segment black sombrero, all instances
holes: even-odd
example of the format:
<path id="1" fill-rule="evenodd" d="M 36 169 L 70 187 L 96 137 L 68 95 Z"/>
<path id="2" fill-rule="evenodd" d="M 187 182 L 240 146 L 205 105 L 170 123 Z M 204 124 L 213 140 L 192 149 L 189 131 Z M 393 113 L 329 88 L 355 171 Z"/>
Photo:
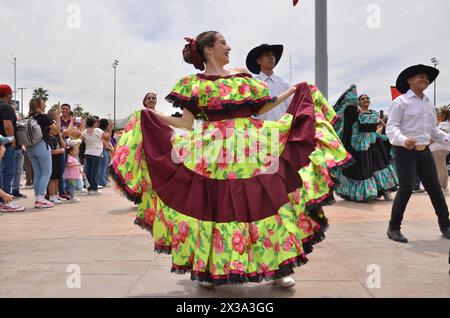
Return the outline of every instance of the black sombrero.
<path id="1" fill-rule="evenodd" d="M 418 74 L 427 74 L 430 82 L 430 84 L 434 82 L 439 74 L 439 70 L 433 67 L 421 64 L 411 66 L 401 72 L 397 79 L 396 84 L 397 89 L 400 93 L 405 94 L 409 89 L 408 79 Z"/>
<path id="2" fill-rule="evenodd" d="M 275 66 L 277 65 L 281 58 L 283 53 L 284 48 L 283 45 L 275 45 L 263 44 L 251 50 L 248 55 L 246 61 L 247 68 L 254 74 L 259 74 L 261 71 L 261 67 L 257 63 L 257 59 L 264 53 L 268 52 L 272 52 L 274 53 L 276 58 L 276 62 Z"/>

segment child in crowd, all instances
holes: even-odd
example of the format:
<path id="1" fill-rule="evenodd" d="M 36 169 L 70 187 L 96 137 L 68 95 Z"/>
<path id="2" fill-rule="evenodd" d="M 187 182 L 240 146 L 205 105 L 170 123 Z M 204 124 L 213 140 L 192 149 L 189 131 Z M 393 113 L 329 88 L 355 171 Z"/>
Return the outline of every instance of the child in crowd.
<path id="1" fill-rule="evenodd" d="M 60 178 L 63 170 L 62 163 L 64 161 L 65 145 L 60 134 L 54 134 L 50 133 L 49 144 L 51 149 L 52 159 L 52 172 L 49 184 L 49 201 L 55 204 L 59 204 L 64 202 L 64 199 L 59 197 L 58 192 L 58 181 Z"/>
<path id="2" fill-rule="evenodd" d="M 79 150 L 78 146 L 70 146 L 67 150 L 67 160 L 64 175 L 67 191 L 70 196 L 70 202 L 77 202 L 80 200 L 74 197 L 75 189 L 76 191 L 78 181 L 81 177 L 82 170 L 81 169 L 81 165 L 78 160 Z"/>

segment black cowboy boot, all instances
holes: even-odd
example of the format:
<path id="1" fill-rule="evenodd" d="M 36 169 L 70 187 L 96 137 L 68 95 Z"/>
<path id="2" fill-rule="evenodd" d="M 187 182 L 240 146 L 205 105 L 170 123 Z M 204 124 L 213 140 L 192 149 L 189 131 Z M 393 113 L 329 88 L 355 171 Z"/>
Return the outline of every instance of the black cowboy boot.
<path id="1" fill-rule="evenodd" d="M 404 236 L 402 234 L 400 230 L 393 230 L 389 227 L 387 231 L 387 234 L 388 238 L 394 241 L 402 243 L 407 243 L 408 241 L 408 239 Z"/>
<path id="2" fill-rule="evenodd" d="M 449 225 L 446 229 L 442 229 L 441 227 L 441 231 L 444 237 L 448 239 L 450 239 L 450 227 Z"/>

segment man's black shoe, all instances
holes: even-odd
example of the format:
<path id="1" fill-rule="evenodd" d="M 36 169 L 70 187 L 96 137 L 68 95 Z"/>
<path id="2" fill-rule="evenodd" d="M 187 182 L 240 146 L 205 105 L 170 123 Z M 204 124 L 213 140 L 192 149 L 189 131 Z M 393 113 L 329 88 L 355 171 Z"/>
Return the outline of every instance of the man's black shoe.
<path id="1" fill-rule="evenodd" d="M 15 192 L 17 191 L 14 191 L 13 190 L 12 195 L 15 199 L 26 199 L 27 197 L 28 196 L 21 193 L 19 191 Z"/>
<path id="2" fill-rule="evenodd" d="M 388 238 L 394 241 L 402 243 L 407 243 L 408 241 L 408 239 L 402 235 L 401 231 L 399 230 L 392 230 L 389 228 L 388 227 L 387 234 Z"/>
<path id="3" fill-rule="evenodd" d="M 445 229 L 441 229 L 441 231 L 444 237 L 448 239 L 450 239 L 450 226 Z"/>

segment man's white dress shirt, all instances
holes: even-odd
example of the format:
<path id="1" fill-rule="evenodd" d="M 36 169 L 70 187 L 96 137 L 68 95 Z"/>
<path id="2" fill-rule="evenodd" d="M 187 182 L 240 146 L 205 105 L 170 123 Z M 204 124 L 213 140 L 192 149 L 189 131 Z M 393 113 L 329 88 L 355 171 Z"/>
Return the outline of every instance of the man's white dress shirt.
<path id="1" fill-rule="evenodd" d="M 404 147 L 405 140 L 408 138 L 415 138 L 417 146 L 422 145 L 429 145 L 431 140 L 442 144 L 446 144 L 450 141 L 450 136 L 437 128 L 437 117 L 435 109 L 425 94 L 421 100 L 411 89 L 406 93 L 396 98 L 392 103 L 389 109 L 389 116 L 386 128 L 386 133 L 392 145 Z"/>
<path id="2" fill-rule="evenodd" d="M 266 82 L 268 85 L 271 96 L 275 97 L 279 95 L 287 90 L 291 87 L 289 83 L 283 78 L 274 74 L 273 73 L 270 77 L 262 72 L 254 78 Z M 292 97 L 290 97 L 273 109 L 266 113 L 257 117 L 260 119 L 274 121 L 278 121 L 281 117 L 285 115 L 288 108 L 291 102 Z"/>

